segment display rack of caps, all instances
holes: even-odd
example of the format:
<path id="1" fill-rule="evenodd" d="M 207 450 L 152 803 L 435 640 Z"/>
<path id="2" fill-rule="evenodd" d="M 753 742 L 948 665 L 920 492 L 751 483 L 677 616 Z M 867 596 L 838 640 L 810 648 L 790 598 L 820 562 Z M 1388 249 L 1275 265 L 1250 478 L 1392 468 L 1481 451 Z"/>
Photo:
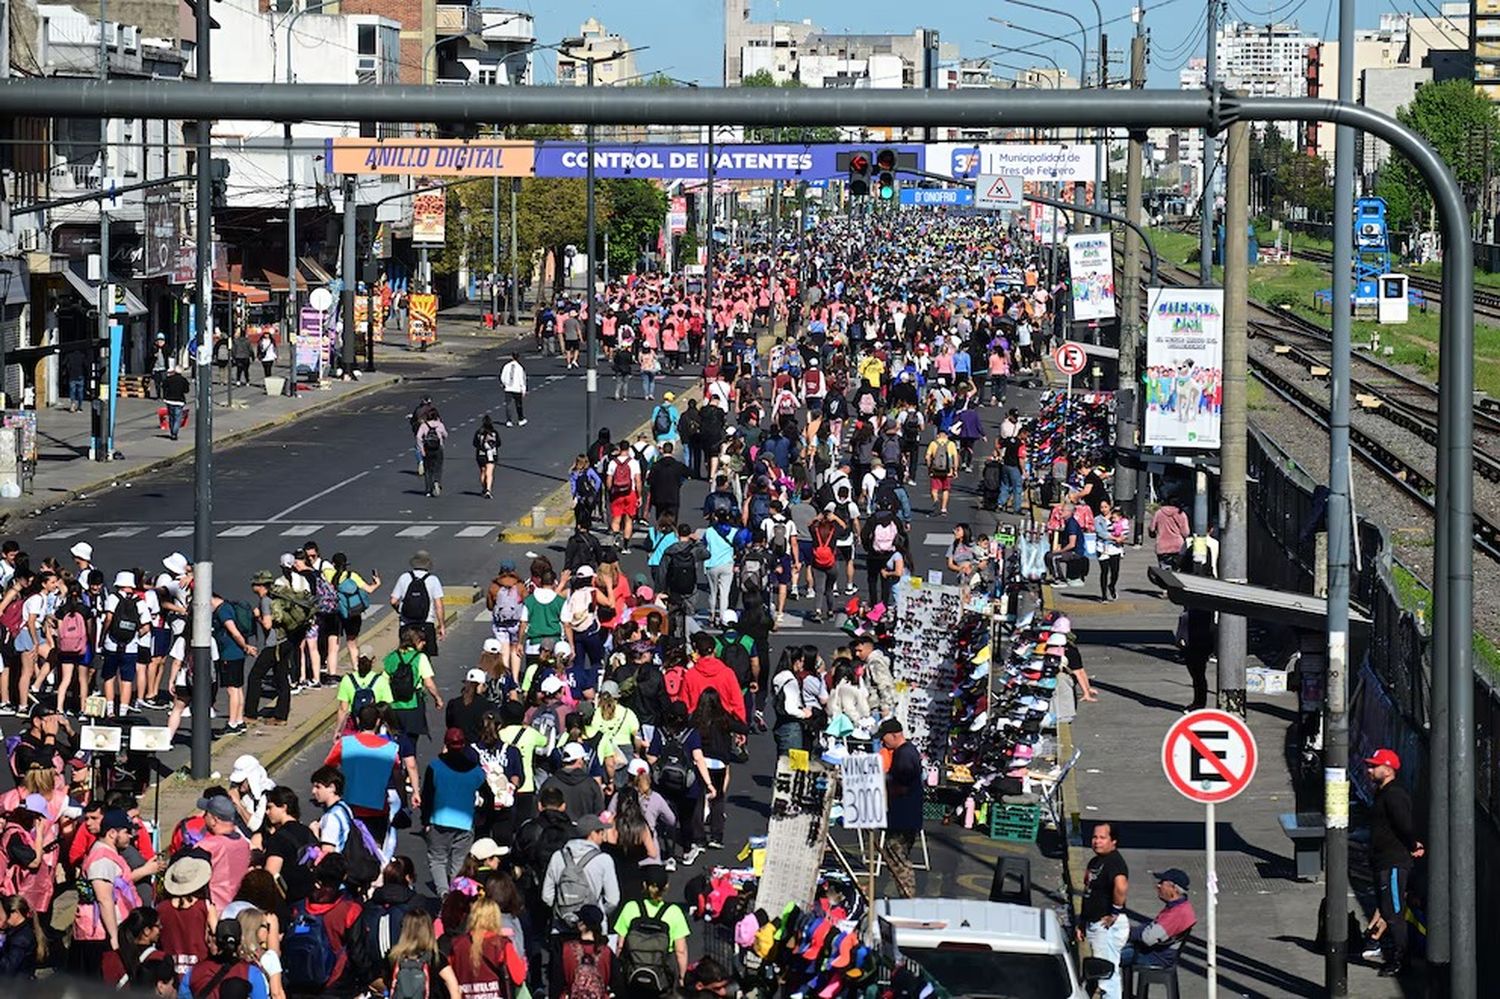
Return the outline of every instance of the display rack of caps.
<path id="1" fill-rule="evenodd" d="M 944 760 L 952 760 L 955 742 L 961 739 L 976 722 L 983 726 L 989 708 L 992 652 L 991 638 L 992 624 L 988 615 L 966 612 L 954 633 L 953 650 L 953 684 L 949 701 L 950 715 L 947 727 L 948 739 L 942 755 Z"/>
<path id="2" fill-rule="evenodd" d="M 988 696 L 981 709 L 955 720 L 950 744 L 948 777 L 951 782 L 970 784 L 977 803 L 1020 798 L 1026 794 L 1025 779 L 1034 758 L 1052 740 L 1043 738 L 1043 726 L 1052 726 L 1051 709 L 1072 625 L 1067 617 L 1051 613 L 1021 620 L 1008 643 L 994 648 L 1004 656 L 972 669 L 963 683 L 974 684 L 978 675 L 988 683 Z"/>
<path id="3" fill-rule="evenodd" d="M 774 918 L 760 909 L 746 915 L 736 927 L 736 944 L 748 939 L 748 946 L 743 947 L 747 976 L 768 993 L 828 997 L 863 995 L 878 975 L 879 953 L 862 942 L 859 923 L 844 905 L 828 904 L 825 884 L 811 910 L 792 904 Z M 857 898 L 851 887 L 846 898 Z"/>
<path id="4" fill-rule="evenodd" d="M 1068 461 L 1070 470 L 1091 467 L 1109 457 L 1113 450 L 1114 392 L 1074 392 L 1071 396 L 1065 391 L 1052 391 L 1044 394 L 1038 414 L 1026 427 L 1024 436 L 1033 477 L 1039 479 L 1050 475 L 1053 463 L 1060 459 Z"/>

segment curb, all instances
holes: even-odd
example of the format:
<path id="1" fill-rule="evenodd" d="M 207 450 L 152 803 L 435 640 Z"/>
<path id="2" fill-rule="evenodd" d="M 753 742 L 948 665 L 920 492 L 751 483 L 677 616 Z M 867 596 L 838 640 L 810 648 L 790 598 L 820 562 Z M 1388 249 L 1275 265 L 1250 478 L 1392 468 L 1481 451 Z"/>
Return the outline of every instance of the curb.
<path id="1" fill-rule="evenodd" d="M 297 418 L 324 411 L 405 381 L 401 374 L 381 378 L 378 372 L 375 379 L 363 380 L 360 386 L 335 396 L 280 414 L 260 423 L 213 439 L 214 448 L 231 445 L 284 425 Z M 108 476 L 51 497 L 45 505 L 29 510 L 9 510 L 0 515 L 0 525 L 12 519 L 19 520 L 34 518 L 75 500 L 119 483 L 133 481 L 142 476 L 163 470 L 190 459 L 197 452 L 195 447 L 176 454 L 155 459 L 130 470 Z"/>

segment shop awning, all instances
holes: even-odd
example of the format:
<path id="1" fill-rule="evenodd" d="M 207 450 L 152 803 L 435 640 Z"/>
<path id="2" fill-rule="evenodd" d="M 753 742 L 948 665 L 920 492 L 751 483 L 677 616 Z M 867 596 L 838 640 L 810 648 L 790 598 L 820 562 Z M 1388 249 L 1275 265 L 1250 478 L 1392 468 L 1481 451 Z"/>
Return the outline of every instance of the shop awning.
<path id="1" fill-rule="evenodd" d="M 266 268 L 261 272 L 269 287 L 270 292 L 277 294 L 285 294 L 287 289 L 287 281 L 285 276 Z M 305 292 L 308 288 L 307 276 L 299 272 L 296 283 L 299 292 Z"/>
<path id="2" fill-rule="evenodd" d="M 68 283 L 77 294 L 91 305 L 97 305 L 99 294 L 98 285 L 87 280 L 70 268 L 62 272 Z M 124 304 L 128 315 L 144 315 L 148 311 L 145 305 L 127 286 L 117 285 L 124 290 Z"/>
<path id="3" fill-rule="evenodd" d="M 309 256 L 299 257 L 299 267 L 302 273 L 311 279 L 314 284 L 329 284 L 334 278 L 321 265 L 316 258 Z"/>
<path id="4" fill-rule="evenodd" d="M 29 300 L 30 273 L 25 261 L 18 259 L 0 261 L 0 290 L 4 295 L 3 305 L 25 305 Z"/>
<path id="5" fill-rule="evenodd" d="M 215 291 L 227 293 L 244 298 L 249 304 L 263 304 L 270 302 L 270 293 L 265 289 L 257 288 L 237 282 L 217 278 L 214 283 Z"/>

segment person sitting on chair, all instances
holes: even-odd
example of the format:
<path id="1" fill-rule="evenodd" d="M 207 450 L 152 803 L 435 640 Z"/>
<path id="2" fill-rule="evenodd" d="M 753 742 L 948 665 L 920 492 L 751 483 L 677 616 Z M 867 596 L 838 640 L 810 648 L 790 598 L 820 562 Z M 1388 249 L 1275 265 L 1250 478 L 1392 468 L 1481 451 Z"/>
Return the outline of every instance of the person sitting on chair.
<path id="1" fill-rule="evenodd" d="M 1120 966 L 1171 968 L 1176 966 L 1181 946 L 1196 924 L 1196 914 L 1188 898 L 1189 876 L 1182 869 L 1173 868 L 1156 872 L 1158 898 L 1165 904 L 1153 921 L 1142 925 L 1132 925 L 1128 945 L 1121 951 Z"/>

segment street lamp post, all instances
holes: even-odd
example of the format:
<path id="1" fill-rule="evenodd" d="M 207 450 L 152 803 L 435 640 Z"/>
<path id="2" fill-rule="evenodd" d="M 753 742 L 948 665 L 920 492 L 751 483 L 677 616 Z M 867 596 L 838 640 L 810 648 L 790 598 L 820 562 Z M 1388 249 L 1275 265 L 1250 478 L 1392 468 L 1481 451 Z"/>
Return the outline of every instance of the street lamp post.
<path id="1" fill-rule="evenodd" d="M 294 351 L 290 345 L 292 334 L 298 324 L 297 283 L 298 268 L 295 169 L 292 124 L 288 121 L 284 126 L 284 138 L 286 149 L 287 183 L 287 234 L 288 248 L 287 280 L 288 284 L 285 329 L 281 347 L 287 353 L 293 381 L 295 381 L 295 362 Z M 288 17 L 286 27 L 286 83 L 295 83 L 293 68 L 293 29 L 298 19 L 305 13 L 313 12 L 315 8 L 304 6 L 297 9 Z M 229 381 L 232 386 L 232 376 Z"/>

